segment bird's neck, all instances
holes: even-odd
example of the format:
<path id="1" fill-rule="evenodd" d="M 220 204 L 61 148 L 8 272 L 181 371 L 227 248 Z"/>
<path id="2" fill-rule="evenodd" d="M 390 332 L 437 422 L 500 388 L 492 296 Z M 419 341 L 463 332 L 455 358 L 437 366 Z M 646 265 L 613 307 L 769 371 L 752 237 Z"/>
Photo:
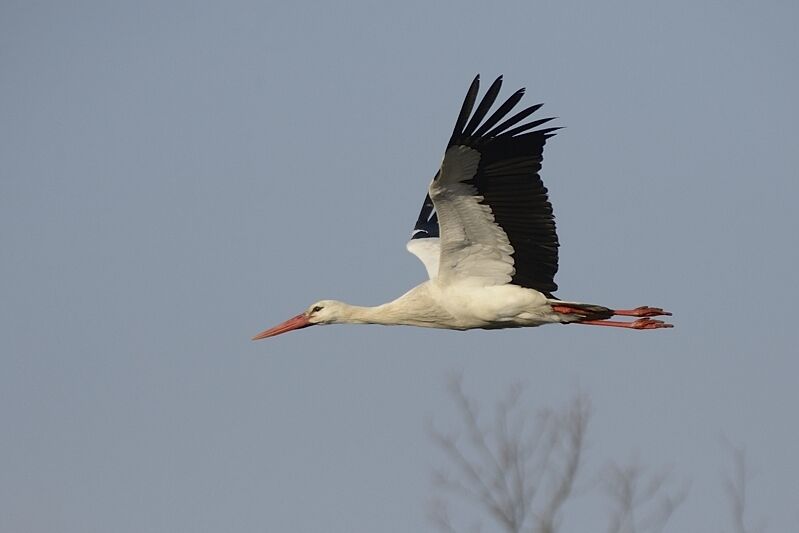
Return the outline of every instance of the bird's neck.
<path id="1" fill-rule="evenodd" d="M 363 307 L 344 304 L 345 310 L 344 316 L 338 322 L 360 324 L 407 325 L 426 327 L 441 327 L 441 322 L 451 317 L 442 311 L 437 304 L 430 299 L 427 285 L 424 284 L 415 288 L 393 301 L 375 307 Z"/>
<path id="2" fill-rule="evenodd" d="M 339 321 L 343 323 L 358 324 L 404 325 L 415 325 L 414 317 L 407 313 L 403 312 L 402 306 L 394 305 L 396 302 L 390 302 L 382 305 L 371 307 L 365 306 L 345 305 L 345 312 Z"/>

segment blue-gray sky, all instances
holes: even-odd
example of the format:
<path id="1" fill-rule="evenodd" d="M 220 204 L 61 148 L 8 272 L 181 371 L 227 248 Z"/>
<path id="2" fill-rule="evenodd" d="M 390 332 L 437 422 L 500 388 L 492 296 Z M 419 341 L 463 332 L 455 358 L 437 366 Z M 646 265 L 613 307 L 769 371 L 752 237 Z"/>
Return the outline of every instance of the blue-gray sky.
<path id="1" fill-rule="evenodd" d="M 774 2 L 253 2 L 4 2 L 0 10 L 0 332 L 4 343 L 0 360 L 0 530 L 24 532 L 378 531 L 401 532 L 431 529 L 425 517 L 431 469 L 444 461 L 426 434 L 425 420 L 448 423 L 454 412 L 442 385 L 450 371 L 463 371 L 467 389 L 488 405 L 513 381 L 524 381 L 530 406 L 563 405 L 578 389 L 591 396 L 594 408 L 583 480 L 587 486 L 609 459 L 670 468 L 675 479 L 692 481 L 688 499 L 673 519 L 671 531 L 718 531 L 729 526 L 721 479 L 730 464 L 724 441 L 746 447 L 752 470 L 750 511 L 776 531 L 789 531 L 799 520 L 799 391 L 796 324 L 799 133 L 796 3 Z M 543 175 L 555 206 L 562 246 L 559 296 L 612 306 L 659 305 L 674 311 L 675 330 L 642 332 L 571 326 L 495 332 L 347 326 L 314 328 L 253 344 L 248 338 L 325 297 L 372 305 L 393 298 L 424 278 L 423 268 L 403 248 L 430 178 L 435 171 L 469 81 L 478 71 L 486 81 L 504 73 L 507 92 L 526 85 L 528 103 L 546 102 L 543 112 L 568 127 L 546 145 Z M 565 510 L 564 532 L 603 530 L 607 504 L 598 490 L 584 490 Z"/>

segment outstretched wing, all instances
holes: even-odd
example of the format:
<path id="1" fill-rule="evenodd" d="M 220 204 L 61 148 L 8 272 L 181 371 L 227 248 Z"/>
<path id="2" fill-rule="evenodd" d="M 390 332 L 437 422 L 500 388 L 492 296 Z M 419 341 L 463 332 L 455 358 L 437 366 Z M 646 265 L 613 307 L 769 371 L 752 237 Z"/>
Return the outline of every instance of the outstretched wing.
<path id="1" fill-rule="evenodd" d="M 558 243 L 552 207 L 545 188 L 539 176 L 544 144 L 557 128 L 534 129 L 553 119 L 547 118 L 524 123 L 525 119 L 540 108 L 541 104 L 532 106 L 506 118 L 523 96 L 524 89 L 518 90 L 486 119 L 501 87 L 502 77 L 496 78 L 472 114 L 479 90 L 479 75 L 472 83 L 463 104 L 440 169 L 429 188 L 429 197 L 434 205 L 427 222 L 437 217 L 440 234 L 440 260 L 438 272 L 439 281 L 493 285 L 510 283 L 537 290 L 550 296 L 557 288 L 554 279 L 558 266 Z"/>

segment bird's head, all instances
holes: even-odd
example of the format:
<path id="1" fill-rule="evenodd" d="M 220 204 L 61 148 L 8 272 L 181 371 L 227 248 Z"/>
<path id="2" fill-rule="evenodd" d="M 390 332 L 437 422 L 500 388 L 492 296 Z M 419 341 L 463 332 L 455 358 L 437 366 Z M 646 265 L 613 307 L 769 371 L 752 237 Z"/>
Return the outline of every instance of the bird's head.
<path id="1" fill-rule="evenodd" d="M 322 300 L 310 305 L 304 314 L 308 319 L 311 325 L 321 325 L 337 323 L 338 319 L 343 315 L 345 304 L 335 300 Z"/>
<path id="2" fill-rule="evenodd" d="M 255 336 L 252 340 L 258 340 L 278 335 L 292 330 L 299 329 L 315 325 L 323 325 L 337 323 L 344 313 L 345 304 L 341 302 L 333 300 L 322 300 L 313 304 L 304 312 L 276 326 L 266 330 Z"/>

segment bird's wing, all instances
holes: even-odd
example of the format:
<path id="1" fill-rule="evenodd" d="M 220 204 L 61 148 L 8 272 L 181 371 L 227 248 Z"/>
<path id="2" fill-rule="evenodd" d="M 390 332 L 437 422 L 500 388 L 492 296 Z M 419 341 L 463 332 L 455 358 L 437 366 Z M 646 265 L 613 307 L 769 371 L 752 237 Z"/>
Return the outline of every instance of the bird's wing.
<path id="1" fill-rule="evenodd" d="M 500 89 L 503 77 L 496 78 L 472 114 L 479 88 L 479 76 L 472 82 L 462 107 L 440 169 L 429 188 L 440 231 L 440 260 L 438 275 L 440 281 L 495 285 L 509 283 L 537 290 L 550 296 L 558 287 L 553 280 L 558 267 L 558 243 L 552 207 L 545 188 L 539 176 L 544 144 L 557 128 L 534 129 L 553 119 L 549 118 L 526 122 L 522 122 L 542 105 L 533 105 L 505 119 L 524 94 L 524 88 L 516 92 L 486 119 Z"/>
<path id="2" fill-rule="evenodd" d="M 438 275 L 440 251 L 440 245 L 438 219 L 431 199 L 428 194 L 425 198 L 418 220 L 415 225 L 411 236 L 411 240 L 407 243 L 406 248 L 420 259 L 426 268 L 429 278 L 432 279 Z"/>

